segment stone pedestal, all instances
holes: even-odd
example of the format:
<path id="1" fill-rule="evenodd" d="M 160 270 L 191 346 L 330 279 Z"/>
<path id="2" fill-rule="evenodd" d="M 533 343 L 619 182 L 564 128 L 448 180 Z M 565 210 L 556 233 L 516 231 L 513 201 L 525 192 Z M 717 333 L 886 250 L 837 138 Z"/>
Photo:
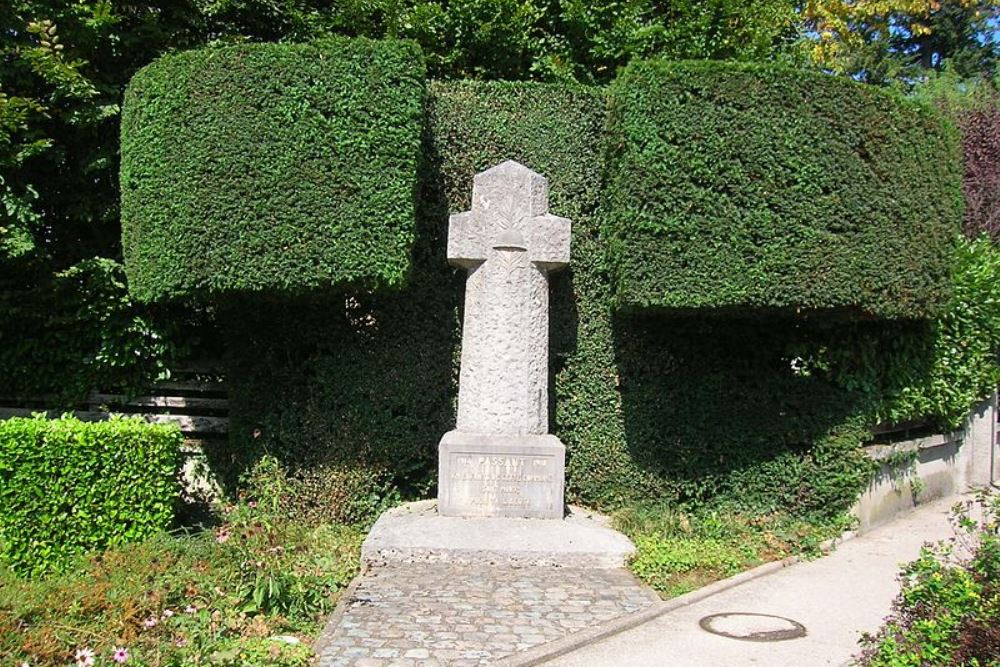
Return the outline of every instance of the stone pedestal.
<path id="1" fill-rule="evenodd" d="M 562 518 L 564 514 L 564 491 L 565 447 L 554 435 L 486 435 L 451 431 L 443 437 L 439 446 L 439 513 L 444 516 L 510 517 L 533 518 Z"/>

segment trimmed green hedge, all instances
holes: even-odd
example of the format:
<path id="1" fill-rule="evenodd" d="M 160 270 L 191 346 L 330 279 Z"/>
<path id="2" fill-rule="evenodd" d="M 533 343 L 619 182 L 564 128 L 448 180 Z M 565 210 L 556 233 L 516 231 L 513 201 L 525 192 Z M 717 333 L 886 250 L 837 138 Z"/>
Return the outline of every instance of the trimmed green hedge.
<path id="1" fill-rule="evenodd" d="M 421 179 L 412 280 L 398 293 L 355 294 L 345 303 L 343 297 L 314 295 L 313 299 L 248 300 L 225 314 L 232 323 L 229 372 L 232 452 L 209 452 L 221 466 L 267 451 L 280 457 L 293 473 L 312 480 L 313 504 L 322 508 L 344 491 L 336 474 L 326 484 L 313 472 L 317 467 L 366 468 L 417 496 L 432 493 L 438 440 L 454 423 L 464 272 L 449 268 L 445 254 L 449 212 L 468 210 L 474 174 L 507 159 L 517 160 L 549 178 L 551 212 L 573 220 L 573 256 L 568 270 L 552 275 L 550 368 L 554 376 L 553 429 L 568 447 L 567 492 L 572 501 L 611 508 L 638 499 L 659 499 L 666 503 L 724 503 L 763 512 L 783 510 L 831 515 L 850 507 L 872 467 L 856 446 L 868 435 L 859 416 L 860 398 L 822 379 L 794 374 L 789 353 L 808 334 L 794 321 L 666 321 L 655 317 L 615 314 L 598 214 L 605 101 L 599 89 L 544 84 L 455 82 L 430 85 L 425 169 Z"/>
<path id="2" fill-rule="evenodd" d="M 610 88 L 608 178 L 606 230 L 617 298 L 624 307 L 679 309 L 833 309 L 885 318 L 922 318 L 935 315 L 947 299 L 951 250 L 962 219 L 962 164 L 957 133 L 932 111 L 876 88 L 840 78 L 767 66 L 722 62 L 633 62 Z"/>
<path id="3" fill-rule="evenodd" d="M 448 211 L 468 210 L 474 173 L 506 159 L 517 160 L 546 176 L 551 184 L 550 211 L 573 220 L 573 256 L 568 270 L 552 277 L 550 368 L 554 376 L 553 430 L 567 446 L 567 488 L 569 499 L 611 508 L 638 499 L 658 498 L 666 502 L 721 502 L 761 511 L 785 510 L 833 514 L 847 509 L 866 482 L 870 465 L 856 447 L 868 433 L 857 424 L 857 398 L 827 383 L 792 374 L 785 354 L 801 332 L 790 321 L 669 322 L 656 318 L 615 314 L 605 250 L 600 235 L 602 148 L 605 101 L 601 90 L 537 84 L 487 83 L 434 84 L 429 127 Z M 439 214 L 438 229 L 446 230 L 447 218 Z"/>
<path id="4" fill-rule="evenodd" d="M 353 295 L 347 302 L 333 294 L 288 300 L 248 300 L 223 313 L 232 325 L 228 373 L 231 427 L 237 459 L 265 449 L 280 456 L 293 471 L 309 480 L 318 507 L 341 495 L 342 475 L 313 472 L 318 469 L 364 468 L 378 479 L 390 478 L 417 495 L 432 485 L 439 438 L 454 425 L 460 319 L 458 313 L 464 291 L 464 274 L 449 267 L 446 255 L 448 212 L 469 209 L 473 175 L 507 158 L 518 160 L 551 178 L 551 211 L 578 220 L 573 252 L 600 261 L 593 224 L 584 233 L 585 215 L 596 206 L 600 182 L 599 138 L 604 112 L 604 96 L 595 89 L 522 83 L 432 83 L 426 111 L 428 128 L 418 195 L 418 223 L 411 278 L 401 291 Z M 569 338 L 573 306 L 565 276 L 557 283 L 553 319 L 562 322 L 561 338 Z M 229 456 L 218 456 L 218 464 L 229 467 Z"/>
<path id="5" fill-rule="evenodd" d="M 338 39 L 310 44 L 258 44 L 196 50 L 162 58 L 137 73 L 126 92 L 122 121 L 121 170 L 123 250 L 131 291 L 143 301 L 227 292 L 298 291 L 335 284 L 398 285 L 405 281 L 414 233 L 414 202 L 425 86 L 422 54 L 409 42 Z"/>
<path id="6" fill-rule="evenodd" d="M 38 574 L 65 566 L 74 555 L 138 539 L 169 526 L 178 492 L 177 467 L 182 435 L 176 427 L 149 424 L 139 419 L 116 418 L 103 422 L 85 422 L 69 417 L 51 421 L 41 416 L 0 421 L 0 558 L 21 573 Z"/>

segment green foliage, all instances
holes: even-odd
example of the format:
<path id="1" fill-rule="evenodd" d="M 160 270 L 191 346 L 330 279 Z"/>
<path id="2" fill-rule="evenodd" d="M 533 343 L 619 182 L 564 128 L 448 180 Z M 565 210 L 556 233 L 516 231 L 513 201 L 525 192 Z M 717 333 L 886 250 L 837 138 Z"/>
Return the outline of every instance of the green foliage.
<path id="1" fill-rule="evenodd" d="M 374 0 L 333 4 L 316 0 L 291 0 L 278 4 L 262 0 L 216 0 L 198 5 L 204 21 L 216 33 L 229 40 L 306 40 L 332 35 L 403 38 L 417 41 L 425 52 L 429 71 L 436 78 L 575 80 L 581 82 L 609 81 L 617 68 L 637 56 L 731 59 L 763 59 L 781 48 L 783 38 L 794 32 L 795 3 L 788 0 L 618 0 L 603 3 L 547 2 L 540 0 L 462 0 L 445 3 L 423 0 Z"/>
<path id="2" fill-rule="evenodd" d="M 139 6 L 115 7 L 101 0 L 12 0 L 0 6 L 0 86 L 4 90 L 0 98 L 0 274 L 5 273 L 7 258 L 29 254 L 49 264 L 53 274 L 89 257 L 117 257 L 118 241 L 117 131 L 120 97 L 125 85 L 136 69 L 167 49 L 190 44 L 189 13 L 157 0 Z"/>
<path id="3" fill-rule="evenodd" d="M 169 329 L 156 323 L 151 313 L 140 309 L 128 295 L 123 269 L 116 261 L 94 257 L 50 276 L 44 267 L 27 266 L 25 272 L 35 271 L 39 282 L 26 289 L 0 289 L 0 366 L 4 394 L 8 396 L 50 396 L 51 405 L 70 406 L 95 388 L 136 393 L 154 379 L 167 373 L 166 363 L 175 349 L 166 336 Z"/>
<path id="4" fill-rule="evenodd" d="M 960 426 L 972 404 L 988 396 L 1000 382 L 1000 250 L 984 238 L 977 241 L 962 243 L 954 257 L 952 298 L 944 314 L 934 322 L 931 329 L 932 345 L 927 370 L 922 376 L 890 395 L 883 413 L 888 420 L 899 421 L 929 415 L 937 416 L 944 425 L 954 428 Z M 905 366 L 910 360 L 892 360 L 898 366 Z"/>
<path id="5" fill-rule="evenodd" d="M 865 667 L 922 667 L 930 665 L 953 665 L 963 667 L 988 667 L 1000 665 L 1000 522 L 1000 497 L 983 493 L 976 500 L 955 506 L 952 517 L 957 537 L 923 549 L 919 558 L 904 567 L 899 577 L 903 589 L 893 604 L 893 612 L 876 635 L 865 635 L 862 639 L 863 652 L 857 662 Z"/>
<path id="6" fill-rule="evenodd" d="M 668 320 L 644 316 L 614 316 L 597 212 L 601 180 L 601 138 L 606 103 L 600 90 L 560 85 L 455 82 L 431 84 L 413 273 L 402 292 L 232 304 L 229 353 L 233 443 L 230 452 L 215 452 L 216 462 L 239 470 L 267 451 L 279 458 L 294 480 L 308 480 L 311 469 L 354 470 L 374 488 L 372 507 L 393 496 L 393 483 L 403 495 L 428 493 L 433 480 L 437 440 L 453 426 L 459 317 L 464 276 L 448 267 L 444 254 L 448 212 L 469 209 L 473 175 L 506 159 L 515 159 L 550 178 L 550 210 L 573 220 L 573 258 L 569 269 L 553 276 L 550 367 L 554 375 L 554 431 L 568 447 L 568 492 L 570 499 L 611 508 L 647 497 L 670 503 L 727 505 L 750 512 L 770 512 L 780 508 L 802 515 L 830 516 L 846 511 L 867 480 L 873 465 L 857 448 L 869 436 L 862 413 L 868 406 L 863 395 L 794 371 L 792 351 L 814 331 L 791 320 Z M 317 474 L 305 493 L 307 506 L 322 507 L 329 498 L 343 498 L 344 479 Z"/>
<path id="7" fill-rule="evenodd" d="M 615 368 L 621 404 L 621 434 L 618 441 L 585 441 L 573 454 L 570 467 L 596 472 L 574 476 L 573 484 L 612 503 L 650 498 L 693 506 L 724 506 L 762 515 L 782 509 L 796 516 L 833 517 L 848 510 L 875 468 L 858 447 L 870 438 L 870 397 L 798 371 L 794 351 L 816 334 L 817 324 L 789 319 L 668 318 L 661 315 L 631 315 L 615 317 Z"/>
<path id="8" fill-rule="evenodd" d="M 69 417 L 50 421 L 42 417 L 16 418 L 0 422 L 0 555 L 15 571 L 35 575 L 63 567 L 77 554 L 140 539 L 166 527 L 172 519 L 178 489 L 176 476 L 181 435 L 177 427 L 148 424 L 139 419 L 114 418 L 109 421 L 88 423 Z"/>
<path id="9" fill-rule="evenodd" d="M 762 512 L 781 506 L 808 515 L 839 512 L 851 503 L 871 466 L 857 451 L 879 396 L 897 371 L 882 369 L 869 386 L 833 369 L 796 370 L 795 363 L 839 344 L 842 327 L 790 320 L 669 320 L 646 315 L 613 314 L 609 267 L 598 228 L 605 104 L 601 91 L 569 86 L 451 83 L 433 84 L 417 196 L 415 239 L 407 284 L 395 292 L 316 293 L 278 300 L 250 294 L 224 304 L 229 336 L 233 444 L 207 455 L 235 475 L 267 450 L 282 461 L 296 512 L 308 512 L 311 520 L 363 521 L 400 496 L 431 492 L 437 439 L 452 426 L 462 277 L 447 267 L 444 252 L 447 212 L 467 209 L 473 173 L 507 158 L 518 159 L 551 178 L 553 212 L 575 220 L 572 269 L 555 277 L 552 320 L 553 428 L 569 447 L 569 497 L 611 507 L 650 496 L 685 505 L 711 504 Z M 3 118 L 17 152 L 3 175 L 17 201 L 31 207 L 19 229 L 39 230 L 18 252 L 41 255 L 38 285 L 100 248 L 115 248 L 116 224 L 116 102 L 130 74 L 164 52 L 210 41 L 300 40 L 332 34 L 409 37 L 423 45 L 429 69 L 437 77 L 573 79 L 603 83 L 632 56 L 756 58 L 767 54 L 788 23 L 783 2 L 613 3 L 597 6 L 511 4 L 506 0 L 402 5 L 228 0 L 181 7 L 157 5 L 132 13 L 103 3 L 19 0 L 0 12 L 15 45 L 0 66 L 5 93 L 20 99 Z M 805 200 L 816 177 L 804 167 L 782 184 Z M 869 109 L 861 104 L 843 111 L 852 134 L 886 116 L 850 116 Z M 51 25 L 31 33 L 27 22 L 52 14 L 61 41 L 41 44 Z M 882 205 L 892 193 L 866 193 L 868 206 Z M 156 63 L 160 67 L 208 55 L 189 55 Z M 813 155 L 825 146 L 818 138 L 805 154 Z M 240 53 L 242 48 L 209 50 L 206 54 Z M 705 200 L 722 196 L 705 188 Z M 953 198 L 939 204 L 951 212 Z"/>
<path id="10" fill-rule="evenodd" d="M 292 476 L 275 456 L 269 454 L 260 458 L 240 481 L 243 494 L 264 506 L 271 515 L 310 525 L 329 523 L 357 526 L 370 526 L 386 510 L 399 503 L 401 496 L 390 475 L 385 470 L 376 470 L 364 465 L 338 468 L 321 465 L 300 468 Z"/>
<path id="11" fill-rule="evenodd" d="M 534 79 L 598 83 L 610 81 L 618 68 L 637 57 L 763 60 L 779 49 L 781 38 L 792 31 L 795 18 L 794 3 L 784 0 L 617 0 L 595 3 L 494 0 L 473 0 L 445 5 L 431 2 L 416 2 L 411 5 L 394 5 L 387 22 L 388 34 L 416 39 L 427 54 L 429 71 L 437 78 Z"/>
<path id="12" fill-rule="evenodd" d="M 437 441 L 453 426 L 458 334 L 458 310 L 464 282 L 448 265 L 445 255 L 448 211 L 468 209 L 473 175 L 505 158 L 520 159 L 542 173 L 564 175 L 553 183 L 552 210 L 577 218 L 594 205 L 599 185 L 599 163 L 586 161 L 596 151 L 604 101 L 598 92 L 574 86 L 548 88 L 535 84 L 454 84 L 432 85 L 424 150 L 426 161 L 420 180 L 417 232 L 411 277 L 401 292 L 319 297 L 279 302 L 244 300 L 225 315 L 232 325 L 230 365 L 232 444 L 242 466 L 248 465 L 245 456 L 270 452 L 283 461 L 292 476 L 302 481 L 307 505 L 318 508 L 344 495 L 345 483 L 352 481 L 342 471 L 353 469 L 378 491 L 369 498 L 373 509 L 396 493 L 386 482 L 395 482 L 405 494 L 426 493 L 433 479 Z M 564 327 L 574 326 L 563 312 Z M 570 165 L 584 165 L 580 171 L 569 171 Z"/>
<path id="13" fill-rule="evenodd" d="M 19 168 L 29 159 L 49 147 L 50 141 L 23 136 L 28 129 L 31 116 L 42 112 L 45 108 L 32 99 L 8 96 L 0 91 L 0 167 L 6 173 Z M 33 235 L 41 216 L 31 207 L 38 194 L 29 184 L 18 191 L 15 185 L 8 183 L 6 178 L 0 177 L 0 203 L 3 215 L 0 220 L 0 260 L 20 257 L 35 249 Z"/>
<path id="14" fill-rule="evenodd" d="M 304 623 L 314 620 L 330 607 L 330 596 L 352 577 L 356 570 L 356 563 L 343 558 L 346 546 L 353 550 L 359 548 L 361 534 L 356 530 L 341 525 L 322 523 L 313 525 L 286 519 L 287 510 L 271 502 L 287 497 L 287 490 L 273 495 L 263 494 L 261 498 L 225 508 L 223 512 L 224 523 L 215 530 L 215 536 L 223 555 L 232 560 L 231 597 L 236 606 L 242 613 L 277 615 L 295 622 Z M 309 551 L 307 559 L 288 550 L 307 544 Z M 323 553 L 317 548 L 321 543 L 335 547 L 330 553 Z"/>
<path id="15" fill-rule="evenodd" d="M 966 78 L 993 72 L 1000 56 L 1000 42 L 997 38 L 996 28 L 1000 13 L 1000 4 L 995 0 L 943 0 L 931 2 L 920 0 L 862 0 L 851 2 L 836 0 L 815 0 L 802 4 L 800 12 L 802 36 L 798 44 L 814 66 L 870 83 L 905 87 L 948 66 Z"/>
<path id="16" fill-rule="evenodd" d="M 150 312 L 137 310 L 124 291 L 124 277 L 110 260 L 119 257 L 118 190 L 118 111 L 122 89 L 136 69 L 166 49 L 189 44 L 188 13 L 176 4 L 155 1 L 146 5 L 114 6 L 102 0 L 14 0 L 0 4 L 0 231 L 0 383 L 5 394 L 58 394 L 53 404 L 66 404 L 98 384 L 107 389 L 145 383 L 162 370 L 168 346 L 149 340 L 153 327 Z"/>
<path id="17" fill-rule="evenodd" d="M 630 1 L 593 6 L 500 0 L 464 0 L 460 2 L 348 2 L 237 0 L 185 3 L 154 0 L 117 4 L 99 0 L 14 0 L 0 4 L 0 88 L 0 279 L 4 293 L 26 319 L 12 325 L 31 332 L 41 348 L 56 349 L 62 341 L 48 339 L 35 323 L 45 319 L 59 281 L 54 277 L 85 258 L 106 257 L 120 259 L 119 190 L 119 107 L 126 85 L 136 71 L 164 54 L 212 43 L 303 41 L 333 36 L 397 37 L 416 40 L 424 50 L 429 71 L 437 78 L 573 79 L 605 82 L 633 55 L 752 58 L 765 55 L 789 24 L 792 3 L 781 0 L 714 0 L 710 3 Z M 30 273 L 6 263 L 7 258 L 31 255 L 36 261 Z M 76 363 L 67 363 L 59 374 L 77 384 Z M 104 332 L 81 328 L 82 337 L 102 337 Z M 134 359 L 144 363 L 149 350 L 140 350 Z M 31 367 L 30 356 L 17 361 L 18 366 Z M 1 349 L 14 339 L 3 332 Z M 0 368 L 0 380 L 7 380 L 6 368 Z"/>
<path id="18" fill-rule="evenodd" d="M 136 74 L 127 92 L 122 125 L 122 214 L 125 263 L 131 292 L 144 301 L 195 295 L 272 290 L 300 291 L 335 284 L 398 285 L 405 280 L 413 237 L 414 201 L 424 85 L 420 53 L 412 43 L 334 40 L 308 45 L 251 45 L 199 50 L 163 58 Z"/>
<path id="19" fill-rule="evenodd" d="M 625 307 L 836 310 L 886 318 L 922 318 L 936 314 L 947 299 L 950 251 L 962 215 L 962 166 L 955 132 L 930 111 L 876 89 L 841 79 L 766 66 L 652 61 L 632 63 L 615 82 L 610 93 L 607 221 L 605 226 L 617 297 Z"/>
<path id="20" fill-rule="evenodd" d="M 709 538 L 697 539 L 684 538 L 678 539 L 661 539 L 644 535 L 636 540 L 637 555 L 630 564 L 632 571 L 656 590 L 664 593 L 671 597 L 685 592 L 683 584 L 677 589 L 671 589 L 671 580 L 678 575 L 687 574 L 697 569 L 714 570 L 723 578 L 731 576 L 760 563 L 753 549 L 745 544 L 737 546 Z"/>
<path id="21" fill-rule="evenodd" d="M 906 323 L 882 325 L 860 324 L 835 327 L 797 351 L 803 374 L 823 376 L 831 382 L 848 390 L 868 395 L 873 405 L 872 421 L 900 422 L 933 417 L 942 428 L 959 428 L 973 404 L 990 395 L 1000 380 L 1000 252 L 986 237 L 975 241 L 961 241 L 952 257 L 952 295 L 942 315 L 930 323 Z"/>
<path id="22" fill-rule="evenodd" d="M 954 120 L 956 115 L 964 111 L 980 111 L 997 107 L 998 86 L 1000 86 L 1000 78 L 983 73 L 971 76 L 963 76 L 947 63 L 941 70 L 928 72 L 909 92 L 908 96 L 926 105 L 937 107 Z"/>
<path id="23" fill-rule="evenodd" d="M 306 667 L 312 655 L 311 642 L 347 584 L 357 572 L 362 533 L 354 528 L 329 524 L 309 526 L 279 518 L 259 503 L 240 503 L 223 509 L 222 522 L 214 531 L 173 535 L 159 533 L 144 541 L 110 548 L 101 555 L 80 560 L 73 570 L 41 579 L 26 580 L 0 568 L 0 652 L 9 660 L 43 667 L 68 665 L 76 651 L 87 647 L 95 652 L 98 665 L 111 665 L 114 647 L 125 647 L 129 653 L 128 663 L 142 667 L 179 667 L 205 664 L 238 667 Z M 299 644 L 288 644 L 275 636 L 294 637 Z"/>
<path id="24" fill-rule="evenodd" d="M 316 519 L 364 522 L 399 495 L 398 484 L 409 494 L 427 492 L 427 475 L 435 460 L 435 444 L 452 420 L 453 348 L 455 342 L 457 290 L 444 258 L 444 244 L 425 237 L 426 228 L 417 236 L 411 277 L 403 291 L 350 296 L 332 295 L 287 299 L 282 302 L 245 300 L 222 313 L 229 329 L 226 355 L 230 413 L 230 441 L 228 449 L 208 451 L 214 465 L 231 481 L 265 452 L 279 458 L 297 492 L 288 507 Z"/>
<path id="25" fill-rule="evenodd" d="M 55 261 L 54 271 L 63 269 L 74 261 L 91 256 L 118 255 L 118 130 L 120 98 L 132 74 L 162 54 L 213 43 L 303 41 L 335 36 L 414 39 L 423 48 L 430 73 L 439 78 L 610 80 L 618 67 L 635 56 L 750 59 L 767 57 L 794 23 L 794 3 L 784 0 L 713 0 L 709 2 L 629 0 L 594 7 L 577 3 L 517 2 L 510 0 L 465 0 L 443 4 L 427 0 L 330 3 L 317 0 L 220 0 L 180 3 L 158 0 L 116 4 L 100 0 L 12 0 L 0 6 L 0 30 L 4 36 L 0 72 L 0 258 L 34 249 Z"/>
<path id="26" fill-rule="evenodd" d="M 615 527 L 630 536 L 638 548 L 629 565 L 636 575 L 666 598 L 677 596 L 716 580 L 730 576 L 767 561 L 779 560 L 793 554 L 817 554 L 822 541 L 838 534 L 846 526 L 838 521 L 805 522 L 782 512 L 756 517 L 736 513 L 700 510 L 691 513 L 683 512 L 667 505 L 645 503 L 627 508 L 616 513 L 613 518 Z"/>

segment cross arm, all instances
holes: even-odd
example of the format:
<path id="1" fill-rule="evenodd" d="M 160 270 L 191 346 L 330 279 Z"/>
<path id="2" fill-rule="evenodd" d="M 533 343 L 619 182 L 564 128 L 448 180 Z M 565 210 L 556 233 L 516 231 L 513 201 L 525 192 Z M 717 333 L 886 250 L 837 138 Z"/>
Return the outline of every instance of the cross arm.
<path id="1" fill-rule="evenodd" d="M 530 260 L 546 270 L 556 270 L 564 267 L 570 262 L 571 228 L 571 220 L 552 215 L 543 215 L 533 218 L 529 227 L 531 236 L 529 246 Z"/>
<path id="2" fill-rule="evenodd" d="M 477 216 L 472 210 L 460 213 L 452 214 L 449 219 L 449 224 L 447 250 L 447 257 L 451 265 L 466 268 L 470 268 L 486 260 L 486 248 L 484 243 L 485 231 L 481 216 Z"/>

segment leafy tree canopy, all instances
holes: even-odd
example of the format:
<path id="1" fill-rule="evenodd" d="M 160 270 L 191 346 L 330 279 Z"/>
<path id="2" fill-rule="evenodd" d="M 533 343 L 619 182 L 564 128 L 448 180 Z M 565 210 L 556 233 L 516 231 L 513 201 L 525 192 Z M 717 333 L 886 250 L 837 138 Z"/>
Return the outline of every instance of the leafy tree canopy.
<path id="1" fill-rule="evenodd" d="M 838 74 L 851 75 L 871 83 L 884 84 L 897 79 L 907 83 L 920 78 L 929 70 L 940 70 L 947 62 L 962 77 L 973 77 L 993 70 L 1000 54 L 1000 42 L 997 38 L 1000 16 L 1000 0 L 807 0 L 802 8 L 801 14 L 805 35 L 803 44 L 809 60 L 815 65 Z"/>

